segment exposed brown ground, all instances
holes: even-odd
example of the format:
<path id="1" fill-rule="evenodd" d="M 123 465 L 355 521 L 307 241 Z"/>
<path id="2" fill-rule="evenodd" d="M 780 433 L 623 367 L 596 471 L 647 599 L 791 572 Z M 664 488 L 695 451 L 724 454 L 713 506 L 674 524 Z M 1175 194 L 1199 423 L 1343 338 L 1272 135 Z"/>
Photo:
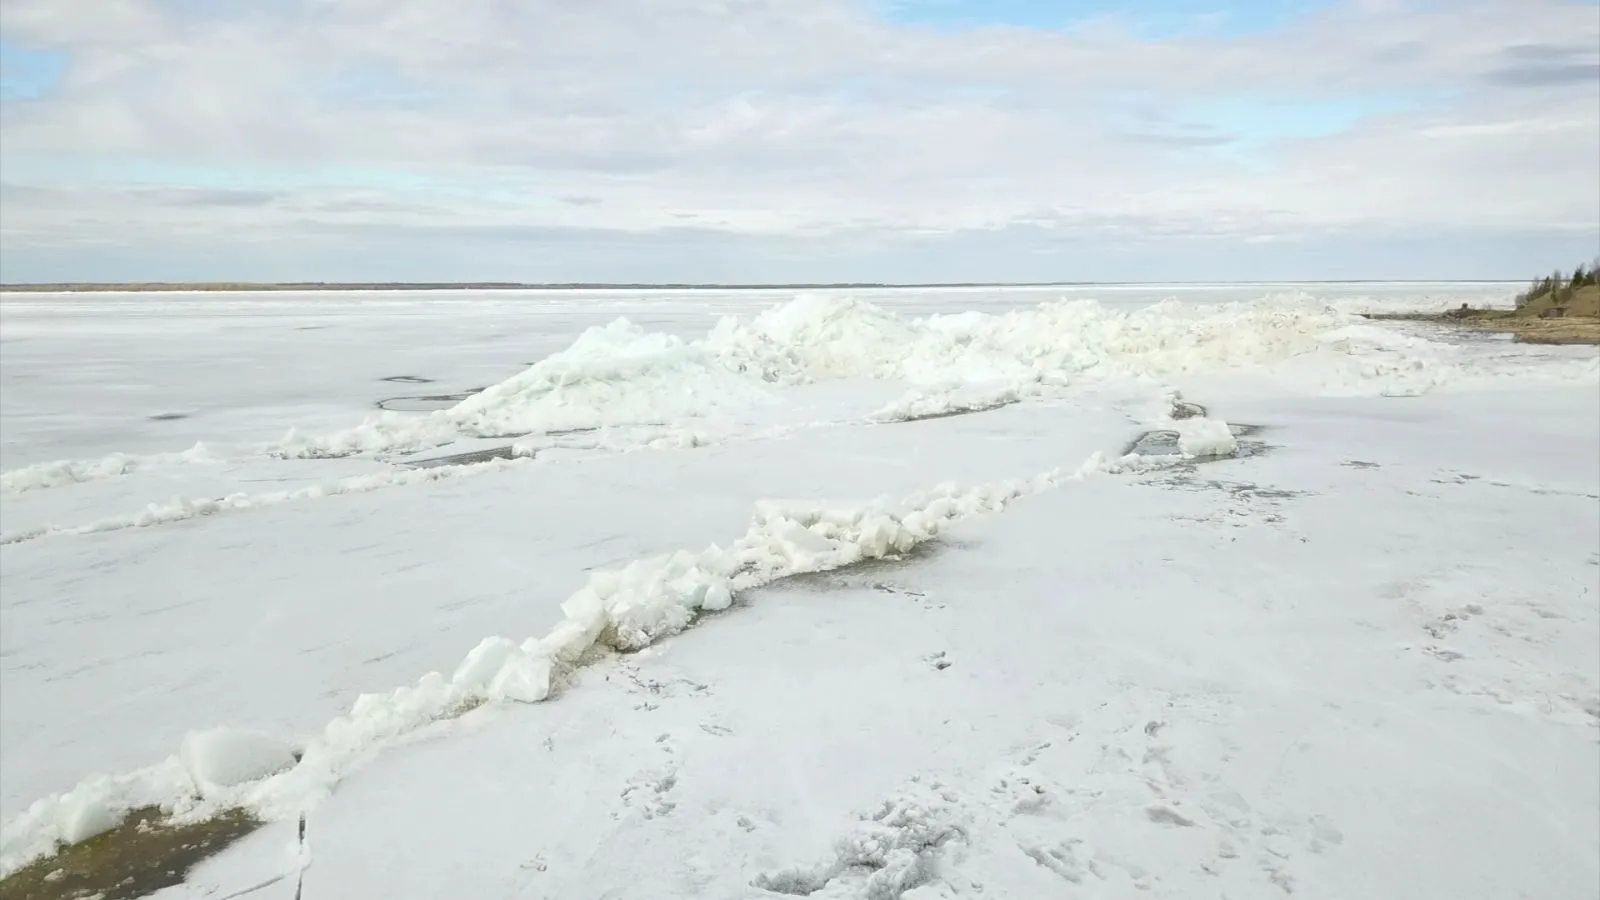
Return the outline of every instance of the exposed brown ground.
<path id="1" fill-rule="evenodd" d="M 1524 314 L 1539 315 L 1549 308 L 1560 307 L 1566 308 L 1566 317 L 1600 318 L 1600 286 L 1590 285 L 1576 290 L 1557 294 L 1546 294 L 1530 300 L 1520 312 Z"/>
<path id="2" fill-rule="evenodd" d="M 116 828 L 42 858 L 0 880 L 0 897 L 4 900 L 133 900 L 182 883 L 194 866 L 258 829 L 263 823 L 244 811 L 231 810 L 199 823 L 174 824 L 155 808 L 135 810 Z"/>
<path id="3" fill-rule="evenodd" d="M 1522 342 L 1552 344 L 1600 344 L 1600 286 L 1590 286 L 1559 295 L 1545 295 L 1533 299 L 1520 310 L 1486 309 L 1453 310 L 1445 313 L 1403 314 L 1370 314 L 1371 319 L 1423 321 L 1451 324 L 1483 331 L 1509 333 Z M 1545 312 L 1556 307 L 1564 308 L 1566 314 L 1555 318 L 1545 317 Z"/>
<path id="4" fill-rule="evenodd" d="M 1512 333 L 1517 341 L 1532 343 L 1557 344 L 1600 344 L 1600 317 L 1570 316 L 1546 319 L 1524 316 L 1478 317 L 1465 320 L 1466 325 L 1482 330 Z"/>

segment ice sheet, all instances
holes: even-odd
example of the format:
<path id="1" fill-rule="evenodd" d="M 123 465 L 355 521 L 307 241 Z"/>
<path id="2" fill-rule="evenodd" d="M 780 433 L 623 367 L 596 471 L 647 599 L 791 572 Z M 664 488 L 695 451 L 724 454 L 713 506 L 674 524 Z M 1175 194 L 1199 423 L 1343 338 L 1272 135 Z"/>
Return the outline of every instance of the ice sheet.
<path id="1" fill-rule="evenodd" d="M 1595 594 L 1594 391 L 1497 403 L 1480 398 L 1316 401 L 1273 409 L 1273 453 L 1131 480 L 1099 479 L 1027 499 L 1005 514 L 954 528 L 944 549 L 912 564 L 811 579 L 759 592 L 743 607 L 644 653 L 595 666 L 555 704 L 495 711 L 357 775 L 308 824 L 317 849 L 307 895 L 373 891 L 388 896 L 548 894 L 554 896 L 1041 896 L 1418 897 L 1587 896 L 1600 887 L 1600 774 L 1594 766 L 1600 636 Z M 1527 480 L 1547 465 L 1572 473 L 1559 489 Z"/>
<path id="2" fill-rule="evenodd" d="M 1477 742 L 1449 774 L 1459 809 L 1430 794 L 1393 800 L 1396 817 L 1448 814 L 1476 862 L 1437 888 L 1500 884 L 1536 855 L 1550 896 L 1593 884 L 1592 785 L 1530 767 L 1505 788 L 1493 771 L 1523 758 L 1570 766 L 1573 736 L 1594 732 L 1600 381 L 1594 350 L 1446 343 L 1348 319 L 1359 305 L 1447 305 L 1500 287 L 1272 288 L 1102 288 L 1096 305 L 1039 306 L 1083 291 L 924 291 L 790 299 L 763 295 L 581 296 L 4 297 L 0 306 L 5 471 L 43 473 L 33 490 L 14 478 L 2 500 L 0 779 L 8 867 L 61 831 L 48 798 L 95 772 L 112 774 L 60 802 L 156 800 L 194 808 L 195 784 L 176 755 L 185 733 L 217 726 L 255 729 L 302 747 L 345 717 L 361 726 L 325 778 L 306 767 L 236 793 L 275 815 L 308 808 L 332 838 L 320 889 L 331 895 L 381 894 L 357 833 L 391 827 L 397 847 L 423 840 L 362 795 L 436 803 L 475 846 L 391 863 L 398 897 L 454 881 L 496 892 L 524 876 L 488 811 L 444 796 L 452 763 L 388 782 L 439 754 L 478 753 L 506 727 L 535 749 L 573 722 L 574 737 L 662 702 L 604 684 L 660 657 L 606 662 L 525 714 L 492 708 L 413 732 L 365 729 L 393 711 L 360 693 L 407 703 L 488 636 L 509 638 L 475 684 L 492 698 L 540 699 L 539 649 L 594 572 L 685 549 L 646 593 L 722 612 L 660 648 L 690 665 L 717 715 L 747 718 L 814 768 L 773 770 L 737 754 L 706 757 L 703 798 L 661 800 L 686 830 L 590 829 L 586 822 L 634 815 L 668 777 L 597 792 L 540 783 L 525 801 L 581 818 L 568 837 L 537 838 L 531 871 L 564 873 L 517 889 L 604 897 L 607 863 L 682 897 L 713 884 L 735 897 L 776 886 L 854 897 L 872 877 L 907 896 L 961 896 L 979 881 L 1031 896 L 1061 882 L 1192 896 L 1200 843 L 1156 834 L 1232 841 L 1231 892 L 1428 895 L 1415 874 L 1384 863 L 1358 884 L 1350 866 L 1385 858 L 1383 822 L 1341 809 L 1327 833 L 1303 811 L 1348 793 L 1331 754 L 1309 756 L 1288 801 L 1235 785 L 1252 808 L 1293 801 L 1291 844 L 1235 833 L 1214 810 L 1140 807 L 1084 801 L 1078 817 L 1104 829 L 1028 837 L 998 814 L 977 771 L 1016 765 L 987 732 L 953 739 L 927 723 L 987 714 L 1005 735 L 1098 695 L 1127 707 L 1092 720 L 1084 738 L 1137 755 L 1118 729 L 1177 697 L 1234 696 L 1250 747 L 1303 727 L 1319 747 L 1368 713 L 1415 722 L 1363 750 L 1379 796 L 1393 797 L 1457 736 Z M 839 528 L 876 547 L 936 508 L 901 503 L 952 480 L 993 499 L 1054 488 L 1016 503 L 982 501 L 933 558 L 827 595 L 818 619 L 776 620 L 783 589 L 721 598 L 709 545 L 768 540 L 789 572 L 839 557 Z M 531 460 L 410 469 L 427 454 L 299 460 L 265 452 L 290 426 L 315 437 L 349 433 L 382 397 L 457 393 L 497 383 L 464 408 L 501 428 L 540 425 L 585 408 L 612 415 L 599 430 L 488 440 L 453 429 L 435 455 L 520 447 Z M 1123 462 L 1080 484 L 1050 479 L 1153 428 L 1191 429 L 1191 450 L 1219 446 L 1221 422 L 1253 425 L 1247 458 L 1184 471 Z M 583 740 L 588 751 L 482 775 L 512 783 L 550 762 L 563 785 L 603 785 L 657 765 L 650 722 Z M 930 596 L 943 592 L 941 635 L 1007 676 L 927 696 L 894 680 L 963 668 L 952 655 L 907 661 Z M 1217 717 L 1186 712 L 1202 762 L 1195 772 L 1245 780 Z M 1131 792 L 1134 783 L 1070 755 L 1053 763 L 1056 785 Z M 966 830 L 953 855 L 872 857 L 870 834 L 914 852 L 924 828 Z M 854 812 L 902 796 L 946 811 L 891 826 L 850 824 Z M 1529 796 L 1517 841 L 1471 815 L 1510 789 Z M 689 622 L 612 603 L 605 615 L 656 641 Z M 620 316 L 581 371 L 540 363 Z M 1274 693 L 1289 675 L 1357 713 L 1301 708 Z M 742 811 L 728 836 L 713 810 L 758 802 L 782 833 Z M 686 853 L 693 829 L 716 835 L 731 855 Z M 1172 390 L 1207 406 L 1206 415 L 1172 420 Z M 870 759 L 878 741 L 891 757 L 844 772 L 849 742 Z M 677 725 L 665 742 L 675 754 L 704 749 Z M 1432 861 L 1445 837 L 1398 843 Z M 138 793 L 105 790 L 146 765 Z M 253 875 L 286 862 L 239 861 Z M 896 732 L 902 707 L 925 717 Z"/>

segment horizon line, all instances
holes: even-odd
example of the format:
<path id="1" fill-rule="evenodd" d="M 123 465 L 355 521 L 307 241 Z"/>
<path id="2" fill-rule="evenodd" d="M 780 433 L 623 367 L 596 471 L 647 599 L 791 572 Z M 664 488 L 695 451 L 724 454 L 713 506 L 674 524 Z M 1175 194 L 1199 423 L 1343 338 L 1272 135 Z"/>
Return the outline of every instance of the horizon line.
<path id="1" fill-rule="evenodd" d="M 1288 284 L 1481 284 L 1522 283 L 1526 278 L 1489 279 L 1353 278 L 1345 279 L 1270 279 L 1227 281 L 1194 281 L 1172 280 L 1148 281 L 1074 281 L 848 282 L 503 282 L 499 281 L 447 282 L 217 281 L 32 282 L 0 283 L 0 292 L 37 293 L 152 292 L 282 292 L 299 290 L 361 292 L 365 291 L 492 290 L 695 290 L 890 289 L 996 287 L 1043 287 L 1255 285 Z"/>

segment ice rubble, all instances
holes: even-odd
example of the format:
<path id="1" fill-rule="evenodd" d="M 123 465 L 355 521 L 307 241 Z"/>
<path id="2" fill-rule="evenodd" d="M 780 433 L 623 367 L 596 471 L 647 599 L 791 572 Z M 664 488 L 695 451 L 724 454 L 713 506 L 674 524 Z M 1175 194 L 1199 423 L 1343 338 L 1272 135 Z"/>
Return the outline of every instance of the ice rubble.
<path id="1" fill-rule="evenodd" d="M 81 525 L 44 525 L 0 533 L 0 545 L 14 544 L 43 537 L 94 534 L 131 528 L 149 527 L 232 511 L 258 508 L 342 494 L 364 493 L 393 487 L 487 474 L 527 462 L 537 449 L 533 444 L 513 448 L 513 459 L 493 459 L 471 465 L 392 470 L 340 478 L 296 489 L 256 493 L 239 492 L 215 498 L 178 496 L 162 503 L 149 503 L 139 512 L 106 517 Z"/>
<path id="2" fill-rule="evenodd" d="M 1019 386 L 1014 384 L 996 383 L 958 384 L 924 389 L 913 389 L 873 414 L 872 419 L 881 422 L 906 422 L 921 419 L 993 410 L 1020 401 L 1023 396 L 1033 393 L 1034 385 Z"/>
<path id="3" fill-rule="evenodd" d="M 705 416 L 725 409 L 744 408 L 770 401 L 773 396 L 768 386 L 727 369 L 702 346 L 671 335 L 647 332 L 622 317 L 608 325 L 587 329 L 567 348 L 449 408 L 422 417 L 386 412 L 369 418 L 360 426 L 330 435 L 312 436 L 292 431 L 272 449 L 281 456 L 330 457 L 366 452 L 419 448 L 441 444 L 460 436 L 481 437 L 519 436 L 532 432 L 556 432 L 621 426 L 662 425 Z"/>
<path id="4" fill-rule="evenodd" d="M 1145 376 L 1202 368 L 1269 364 L 1312 348 L 1317 334 L 1346 323 L 1346 318 L 1299 298 L 1194 307 L 1171 301 L 1130 312 L 1110 310 L 1091 300 L 1046 303 L 1033 308 L 994 315 L 973 312 L 908 321 L 876 306 L 842 297 L 811 295 L 768 310 L 746 324 L 728 317 L 704 341 L 726 365 L 779 383 L 845 377 L 888 379 L 923 384 L 957 381 L 1068 382 L 1118 375 Z"/>
<path id="5" fill-rule="evenodd" d="M 882 414 L 913 417 L 944 402 L 953 409 L 959 392 L 981 384 L 997 398 L 1010 389 L 1024 395 L 1057 386 L 1119 378 L 1162 378 L 1189 372 L 1268 367 L 1324 393 L 1414 395 L 1481 377 L 1453 365 L 1454 348 L 1373 325 L 1300 292 L 1243 302 L 1194 306 L 1172 300 L 1129 312 L 1105 308 L 1093 300 L 1053 302 L 997 315 L 975 312 L 915 319 L 834 294 L 804 294 L 748 319 L 725 317 L 697 342 L 646 331 L 624 318 L 584 332 L 566 349 L 448 409 L 420 416 L 386 411 L 344 431 L 313 436 L 293 430 L 265 451 L 278 456 L 318 458 L 437 446 L 462 437 L 492 437 L 633 426 L 680 428 L 772 401 L 778 387 L 827 379 L 873 379 L 903 382 L 921 392 Z M 47 463 L 0 475 L 0 492 L 114 477 L 157 458 L 120 457 Z M 1591 379 L 1600 374 L 1600 358 L 1541 364 L 1544 377 Z M 1523 375 L 1527 364 L 1508 359 L 1492 375 Z"/>
<path id="6" fill-rule="evenodd" d="M 934 780 L 914 777 L 870 812 L 861 815 L 853 827 L 834 844 L 832 858 L 815 865 L 795 867 L 758 875 L 752 885 L 770 894 L 787 896 L 903 898 L 918 887 L 928 883 L 939 866 L 940 856 L 951 846 L 965 844 L 972 831 L 974 815 L 962 809 L 959 795 Z"/>
<path id="7" fill-rule="evenodd" d="M 224 461 L 212 446 L 200 441 L 184 452 L 143 455 L 116 454 L 95 460 L 61 460 L 45 462 L 0 472 L 0 494 L 11 494 L 121 476 L 149 466 L 180 463 L 214 463 Z"/>
<path id="8" fill-rule="evenodd" d="M 564 618 L 544 636 L 518 642 L 502 637 L 488 638 L 470 651 L 450 676 L 435 672 L 390 693 L 362 695 L 348 712 L 299 745 L 300 758 L 284 771 L 292 746 L 267 736 L 226 731 L 191 734 L 177 754 L 154 766 L 125 775 L 91 775 L 68 792 L 41 799 L 0 829 L 0 878 L 53 849 L 114 826 L 129 810 L 157 804 L 179 816 L 202 817 L 232 806 L 245 806 L 269 818 L 298 813 L 327 794 L 344 775 L 398 739 L 482 701 L 537 702 L 548 698 L 571 669 L 596 648 L 638 649 L 687 628 L 699 614 L 727 609 L 739 593 L 793 574 L 830 570 L 861 560 L 901 553 L 936 537 L 951 522 L 1005 508 L 1013 500 L 1108 467 L 1098 454 L 1073 474 L 1051 471 L 1026 480 L 965 487 L 947 483 L 894 503 L 881 500 L 853 508 L 810 502 L 763 501 L 755 506 L 748 530 L 728 548 L 717 546 L 639 560 L 618 571 L 598 572 L 562 605 Z"/>
<path id="9" fill-rule="evenodd" d="M 1185 400 L 1181 392 L 1172 389 L 1149 405 L 1128 410 L 1130 414 L 1148 430 L 1134 445 L 1135 452 L 1108 464 L 1112 472 L 1132 471 L 1184 461 L 1233 456 L 1239 451 L 1239 445 L 1234 427 L 1224 420 L 1213 416 L 1203 407 Z M 1154 451 L 1172 446 L 1176 453 Z"/>
<path id="10" fill-rule="evenodd" d="M 1052 303 L 996 315 L 975 312 L 910 320 L 872 304 L 837 295 L 804 294 L 750 318 L 725 317 L 700 341 L 644 331 L 625 319 L 584 332 L 571 347 L 449 409 L 421 417 L 386 413 L 344 432 L 318 436 L 291 433 L 274 448 L 278 454 L 294 456 L 333 456 L 430 446 L 464 435 L 475 437 L 687 420 L 732 413 L 772 399 L 773 388 L 830 379 L 866 379 L 905 382 L 931 397 L 981 384 L 992 396 L 1117 377 L 1152 378 L 1190 371 L 1275 365 L 1309 353 L 1330 351 L 1320 335 L 1350 325 L 1353 319 L 1299 295 L 1211 306 L 1188 306 L 1173 300 L 1130 312 L 1110 310 L 1091 300 Z M 1334 356 L 1362 352 L 1357 333 Z M 907 406 L 942 401 L 908 398 Z"/>
<path id="11" fill-rule="evenodd" d="M 1230 456 L 1238 450 L 1237 440 L 1228 422 L 1203 416 L 1178 420 L 1174 424 L 1178 437 L 1178 447 L 1181 453 L 1191 458 Z"/>
<path id="12" fill-rule="evenodd" d="M 553 451 L 613 451 L 633 448 L 656 449 L 691 449 L 711 442 L 707 435 L 694 429 L 665 427 L 638 427 L 597 430 L 586 434 L 552 438 L 543 436 L 513 443 L 506 456 L 412 469 L 390 470 L 332 479 L 295 489 L 253 493 L 239 492 L 218 497 L 173 497 L 163 502 L 152 502 L 136 512 L 108 516 L 80 525 L 40 525 L 0 532 L 0 546 L 47 537 L 83 535 L 169 524 L 226 512 L 254 509 L 344 494 L 363 493 L 423 483 L 488 474 L 530 461 L 535 456 L 549 457 Z"/>

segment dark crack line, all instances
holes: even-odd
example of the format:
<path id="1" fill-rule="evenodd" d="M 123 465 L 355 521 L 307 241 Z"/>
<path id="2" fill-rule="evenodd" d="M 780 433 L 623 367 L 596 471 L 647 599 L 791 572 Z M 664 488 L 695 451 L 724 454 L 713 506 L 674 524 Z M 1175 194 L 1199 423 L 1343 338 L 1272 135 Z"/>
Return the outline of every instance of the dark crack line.
<path id="1" fill-rule="evenodd" d="M 884 419 L 873 423 L 878 425 L 895 424 L 903 424 L 952 418 L 992 411 L 1015 405 L 1021 401 L 1007 400 L 991 403 L 967 405 L 936 412 Z"/>
<path id="2" fill-rule="evenodd" d="M 306 814 L 302 812 L 299 818 L 298 829 L 299 850 L 301 859 L 301 865 L 298 874 L 294 900 L 303 900 L 304 875 L 310 864 L 310 859 L 307 851 L 306 840 Z"/>
<path id="3" fill-rule="evenodd" d="M 289 875 L 285 874 L 276 876 L 250 887 L 225 895 L 217 900 L 232 900 L 252 894 L 278 883 L 286 879 Z"/>
<path id="4" fill-rule="evenodd" d="M 400 464 L 411 469 L 422 469 L 469 465 L 473 465 L 502 459 L 533 458 L 536 452 L 524 451 L 519 453 L 515 444 L 418 460 L 408 460 Z"/>

